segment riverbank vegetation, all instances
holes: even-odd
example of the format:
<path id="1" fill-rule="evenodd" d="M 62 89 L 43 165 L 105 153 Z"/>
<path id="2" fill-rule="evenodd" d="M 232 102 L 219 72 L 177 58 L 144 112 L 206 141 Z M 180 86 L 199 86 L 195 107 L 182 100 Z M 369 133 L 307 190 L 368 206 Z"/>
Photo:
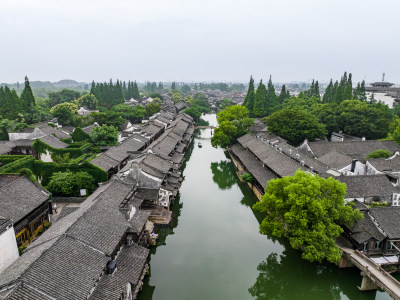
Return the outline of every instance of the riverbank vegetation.
<path id="1" fill-rule="evenodd" d="M 217 115 L 218 127 L 215 129 L 213 137 L 211 139 L 211 143 L 213 147 L 219 146 L 224 148 L 235 142 L 237 138 L 245 134 L 250 128 L 254 123 L 254 119 L 250 118 L 250 114 L 249 110 L 245 107 L 237 105 L 227 107 L 225 110 L 218 112 Z"/>
<path id="2" fill-rule="evenodd" d="M 358 210 L 344 204 L 344 197 L 346 193 L 346 185 L 332 178 L 325 179 L 316 175 L 308 174 L 302 171 L 297 171 L 294 176 L 289 176 L 269 181 L 260 202 L 256 203 L 252 208 L 267 214 L 260 226 L 260 233 L 273 236 L 278 238 L 283 237 L 287 238 L 293 248 L 302 251 L 302 257 L 307 260 L 321 262 L 325 259 L 332 263 L 337 263 L 342 255 L 335 241 L 343 231 L 340 225 L 345 224 L 351 226 L 356 221 L 362 219 L 362 215 Z"/>

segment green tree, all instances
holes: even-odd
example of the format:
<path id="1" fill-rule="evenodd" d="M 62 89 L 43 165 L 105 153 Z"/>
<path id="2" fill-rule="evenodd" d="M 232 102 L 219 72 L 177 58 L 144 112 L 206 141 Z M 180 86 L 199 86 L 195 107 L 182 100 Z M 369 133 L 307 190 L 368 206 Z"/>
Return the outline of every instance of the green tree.
<path id="1" fill-rule="evenodd" d="M 99 127 L 95 127 L 91 130 L 90 135 L 92 142 L 97 145 L 102 146 L 112 145 L 116 145 L 118 141 L 118 129 L 113 126 L 103 125 Z"/>
<path id="2" fill-rule="evenodd" d="M 217 114 L 217 119 L 219 126 L 215 129 L 213 137 L 211 139 L 212 146 L 215 147 L 220 146 L 224 148 L 235 142 L 237 138 L 245 134 L 254 123 L 254 120 L 249 117 L 250 114 L 247 108 L 243 106 L 234 105 L 226 108 L 225 110 L 221 111 Z"/>
<path id="3" fill-rule="evenodd" d="M 176 90 L 176 83 L 174 82 L 172 82 L 171 86 L 171 90 L 174 90 L 172 91 Z"/>
<path id="4" fill-rule="evenodd" d="M 21 94 L 21 101 L 22 109 L 26 117 L 26 119 L 28 123 L 32 123 L 33 119 L 32 119 L 35 112 L 36 105 L 35 104 L 35 100 L 27 75 L 25 78 L 25 85 L 23 90 Z"/>
<path id="5" fill-rule="evenodd" d="M 202 114 L 196 107 L 192 107 L 185 109 L 184 113 L 188 114 L 189 115 L 193 118 L 195 122 L 199 121 Z"/>
<path id="6" fill-rule="evenodd" d="M 182 96 L 180 92 L 174 92 L 171 97 L 171 99 L 174 103 L 178 103 L 178 102 L 182 101 Z"/>
<path id="7" fill-rule="evenodd" d="M 277 105 L 277 99 L 274 86 L 272 82 L 271 76 L 270 76 L 267 87 L 267 106 L 268 114 L 272 113 Z"/>
<path id="8" fill-rule="evenodd" d="M 85 94 L 78 98 L 78 103 L 80 107 L 84 107 L 88 109 L 94 110 L 97 109 L 98 101 L 94 95 L 92 94 Z"/>
<path id="9" fill-rule="evenodd" d="M 243 173 L 241 176 L 241 177 L 244 181 L 248 183 L 252 183 L 254 180 L 253 176 L 249 173 Z"/>
<path id="10" fill-rule="evenodd" d="M 86 189 L 89 195 L 95 188 L 95 179 L 90 175 L 86 172 L 80 172 L 74 173 L 70 171 L 65 172 L 55 172 L 50 178 L 49 184 L 46 187 L 47 190 L 51 192 L 55 196 L 80 196 L 80 189 Z"/>
<path id="11" fill-rule="evenodd" d="M 255 99 L 255 95 L 254 80 L 251 75 L 248 89 L 247 94 L 244 100 L 243 105 L 243 106 L 247 108 L 250 113 L 252 113 Z"/>
<path id="12" fill-rule="evenodd" d="M 183 94 L 188 94 L 191 90 L 190 86 L 186 84 L 182 86 L 181 90 Z"/>
<path id="13" fill-rule="evenodd" d="M 252 116 L 257 117 L 262 117 L 266 116 L 268 112 L 267 109 L 267 90 L 265 86 L 262 82 L 262 80 L 261 80 L 259 85 L 258 86 L 255 94 L 255 98 L 253 107 Z"/>
<path id="14" fill-rule="evenodd" d="M 337 263 L 342 255 L 335 241 L 343 231 L 341 225 L 345 223 L 350 226 L 356 221 L 362 219 L 362 213 L 344 204 L 344 197 L 346 193 L 346 185 L 331 177 L 327 179 L 300 171 L 297 171 L 294 175 L 270 180 L 267 185 L 265 193 L 260 202 L 256 203 L 253 208 L 267 214 L 265 218 L 260 225 L 260 232 L 263 234 L 287 238 L 293 248 L 302 251 L 302 257 L 307 260 L 321 262 L 326 259 L 329 263 Z"/>
<path id="15" fill-rule="evenodd" d="M 278 135 L 287 140 L 294 145 L 298 145 L 306 139 L 312 141 L 318 138 L 323 138 L 327 135 L 327 131 L 324 125 L 319 122 L 316 116 L 309 112 L 301 108 L 285 108 L 275 112 L 265 119 L 269 131 Z"/>
<path id="16" fill-rule="evenodd" d="M 78 108 L 75 104 L 66 102 L 65 103 L 61 103 L 53 107 L 50 111 L 53 116 L 57 118 L 58 122 L 63 125 L 73 125 L 74 121 L 74 116 L 77 115 Z"/>
<path id="17" fill-rule="evenodd" d="M 322 101 L 324 103 L 329 103 L 333 102 L 334 98 L 333 83 L 331 78 L 330 82 L 327 87 L 324 93 Z"/>
<path id="18" fill-rule="evenodd" d="M 85 132 L 79 127 L 78 128 L 77 126 L 71 135 L 73 142 L 79 142 L 86 141 L 90 140 L 90 135 L 89 135 Z"/>
<path id="19" fill-rule="evenodd" d="M 147 116 L 151 116 L 160 111 L 161 111 L 161 106 L 160 104 L 153 101 L 152 102 L 148 104 L 145 106 L 146 114 Z"/>
<path id="20" fill-rule="evenodd" d="M 286 86 L 284 85 L 282 85 L 281 91 L 279 96 L 278 99 L 278 103 L 281 104 L 285 101 L 284 100 L 288 98 L 288 92 L 290 91 L 286 90 Z"/>
<path id="21" fill-rule="evenodd" d="M 136 81 L 133 83 L 132 92 L 132 97 L 135 99 L 140 99 L 140 95 L 138 87 Z"/>

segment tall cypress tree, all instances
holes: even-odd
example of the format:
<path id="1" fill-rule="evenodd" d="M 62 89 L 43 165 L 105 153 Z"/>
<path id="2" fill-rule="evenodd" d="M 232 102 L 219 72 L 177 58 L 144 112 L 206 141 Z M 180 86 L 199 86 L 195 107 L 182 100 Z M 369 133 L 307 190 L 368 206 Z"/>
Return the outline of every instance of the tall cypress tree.
<path id="1" fill-rule="evenodd" d="M 333 83 L 331 78 L 330 82 L 327 87 L 323 96 L 322 102 L 325 103 L 329 103 L 333 101 Z"/>
<path id="2" fill-rule="evenodd" d="M 364 80 L 361 82 L 359 98 L 361 101 L 365 101 L 367 100 L 365 88 L 365 82 Z"/>
<path id="3" fill-rule="evenodd" d="M 256 90 L 254 102 L 253 111 L 252 115 L 256 117 L 263 117 L 267 115 L 268 114 L 267 107 L 267 90 L 265 86 L 262 82 L 262 80 L 261 80 L 259 85 Z"/>
<path id="4" fill-rule="evenodd" d="M 334 97 L 334 102 L 338 104 L 342 102 L 343 100 L 343 89 L 342 82 L 337 86 Z"/>
<path id="5" fill-rule="evenodd" d="M 90 93 L 91 94 L 95 95 L 95 91 L 96 85 L 93 79 L 91 86 Z"/>
<path id="6" fill-rule="evenodd" d="M 243 105 L 244 106 L 249 110 L 250 114 L 254 113 L 253 112 L 253 108 L 255 99 L 255 97 L 254 80 L 251 75 L 249 86 Z"/>
<path id="7" fill-rule="evenodd" d="M 33 121 L 34 113 L 36 108 L 35 105 L 35 100 L 27 75 L 25 78 L 25 86 L 21 94 L 21 103 L 23 112 L 26 114 L 26 119 L 28 123 L 32 123 Z"/>
<path id="8" fill-rule="evenodd" d="M 139 99 L 140 97 L 140 95 L 138 87 L 136 81 L 133 84 L 132 93 L 132 97 L 135 99 Z"/>
<path id="9" fill-rule="evenodd" d="M 320 99 L 320 94 L 319 85 L 318 81 L 316 81 L 313 89 L 313 94 L 312 96 L 317 98 Z"/>
<path id="10" fill-rule="evenodd" d="M 268 114 L 272 112 L 273 108 L 277 105 L 277 99 L 274 86 L 273 87 L 272 81 L 271 74 L 268 82 L 267 93 L 267 106 Z"/>
<path id="11" fill-rule="evenodd" d="M 353 93 L 353 100 L 359 100 L 360 93 L 361 87 L 359 82 L 358 81 L 357 87 Z"/>
<path id="12" fill-rule="evenodd" d="M 286 98 L 288 98 L 287 93 L 289 92 L 286 89 L 285 85 L 282 85 L 281 91 L 279 96 L 278 99 L 278 103 L 281 104 L 283 103 Z"/>

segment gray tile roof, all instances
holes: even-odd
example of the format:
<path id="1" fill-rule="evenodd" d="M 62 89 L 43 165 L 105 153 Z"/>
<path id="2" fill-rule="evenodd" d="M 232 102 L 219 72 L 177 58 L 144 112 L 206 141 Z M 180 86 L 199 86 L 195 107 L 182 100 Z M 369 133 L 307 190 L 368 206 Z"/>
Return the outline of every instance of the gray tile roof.
<path id="1" fill-rule="evenodd" d="M 68 133 L 64 132 L 57 128 L 50 126 L 46 126 L 44 127 L 40 127 L 40 130 L 47 135 L 49 135 L 54 136 L 59 139 L 65 138 L 69 138 L 71 137 Z"/>
<path id="2" fill-rule="evenodd" d="M 43 142 L 54 148 L 59 149 L 68 147 L 68 144 L 59 140 L 58 138 L 51 135 L 47 135 L 39 139 Z"/>
<path id="3" fill-rule="evenodd" d="M 281 177 L 286 176 L 292 176 L 299 169 L 306 170 L 305 168 L 301 167 L 299 163 L 283 153 L 278 152 L 278 151 L 261 140 L 256 138 L 257 137 L 253 137 L 247 141 L 242 143 L 242 147 L 249 150 L 262 162 L 270 169 L 276 174 Z M 242 139 L 238 142 L 245 140 L 246 139 Z"/>
<path id="4" fill-rule="evenodd" d="M 37 289 L 54 298 L 62 300 L 79 299 L 86 299 L 89 295 L 103 271 L 109 258 L 105 256 L 100 252 L 84 244 L 69 237 L 63 237 L 54 244 L 49 250 L 44 252 L 40 258 L 34 262 L 21 278 L 23 282 L 35 287 Z"/>
<path id="5" fill-rule="evenodd" d="M 172 167 L 172 163 L 163 159 L 158 156 L 154 154 L 147 154 L 142 163 L 148 166 L 149 167 L 159 171 L 160 172 L 166 174 Z"/>
<path id="6" fill-rule="evenodd" d="M 353 159 L 352 157 L 344 154 L 336 150 L 331 150 L 333 151 L 330 151 L 318 158 L 318 160 L 334 169 L 338 170 L 343 168 L 347 166 L 352 163 Z"/>
<path id="7" fill-rule="evenodd" d="M 262 166 L 262 163 L 255 158 L 250 152 L 245 149 L 239 144 L 235 144 L 231 146 L 232 152 L 236 155 L 245 166 L 248 170 L 262 187 L 265 188 L 269 180 L 276 178 L 272 172 Z"/>
<path id="8" fill-rule="evenodd" d="M 387 171 L 390 172 L 400 172 L 400 156 L 398 155 L 391 159 L 384 158 L 370 159 L 367 161 L 376 169 L 381 172 Z"/>
<path id="9" fill-rule="evenodd" d="M 10 141 L 0 141 L 0 155 L 4 155 L 9 153 L 11 152 L 13 147 L 14 147 L 14 143 Z"/>
<path id="10" fill-rule="evenodd" d="M 370 210 L 372 216 L 380 226 L 384 232 L 384 233 L 388 235 L 389 239 L 400 239 L 400 228 L 399 224 L 400 220 L 400 207 L 394 207 L 388 206 L 386 207 L 371 207 Z"/>
<path id="11" fill-rule="evenodd" d="M 18 285 L 9 296 L 4 299 L 7 300 L 51 300 L 54 299 L 50 297 L 42 292 L 36 290 L 28 285 L 23 283 L 19 283 Z"/>
<path id="12" fill-rule="evenodd" d="M 57 220 L 58 222 L 61 219 L 74 212 L 78 209 L 80 208 L 78 207 L 71 207 L 65 206 L 67 207 L 63 207 L 59 216 Z"/>
<path id="13" fill-rule="evenodd" d="M 387 150 L 393 153 L 400 150 L 400 145 L 398 145 L 393 141 L 366 140 L 367 141 L 357 141 L 331 142 L 325 141 L 309 142 L 308 144 L 316 157 L 320 157 L 333 150 L 337 151 L 350 156 L 356 159 L 363 160 L 367 155 L 373 151 L 381 149 L 383 150 Z"/>
<path id="14" fill-rule="evenodd" d="M 375 240 L 381 241 L 385 239 L 387 237 L 376 227 L 378 226 L 374 223 L 369 214 L 368 211 L 361 211 L 365 218 L 355 223 L 350 229 L 351 234 L 350 235 L 354 240 L 360 244 L 372 238 L 377 239 Z"/>
<path id="15" fill-rule="evenodd" d="M 135 286 L 138 284 L 150 250 L 135 244 L 129 247 L 123 247 L 116 260 L 117 269 L 113 275 L 104 275 L 99 282 L 93 293 L 89 299 L 97 299 L 101 300 L 108 299 L 112 300 L 113 299 L 118 300 L 123 292 L 126 291 L 126 284 L 129 282 Z"/>
<path id="16" fill-rule="evenodd" d="M 102 153 L 96 158 L 91 160 L 90 163 L 99 167 L 105 171 L 107 171 L 108 173 L 109 170 L 118 166 L 119 162 L 109 157 L 103 153 Z"/>
<path id="17" fill-rule="evenodd" d="M 393 193 L 399 193 L 400 190 L 393 186 L 389 180 L 385 175 L 359 175 L 355 176 L 340 176 L 336 178 L 347 185 L 347 189 L 346 198 L 357 198 L 378 197 L 387 202 L 391 197 Z"/>
<path id="18" fill-rule="evenodd" d="M 37 183 L 32 183 L 25 175 L 0 188 L 0 210 L 1 216 L 12 220 L 13 224 L 17 222 L 48 200 L 50 194 L 46 190 Z"/>

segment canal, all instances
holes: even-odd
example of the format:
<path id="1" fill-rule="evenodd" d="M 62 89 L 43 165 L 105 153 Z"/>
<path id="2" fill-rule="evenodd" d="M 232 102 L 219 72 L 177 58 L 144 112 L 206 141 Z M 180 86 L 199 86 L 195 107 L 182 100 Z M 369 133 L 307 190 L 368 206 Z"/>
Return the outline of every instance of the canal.
<path id="1" fill-rule="evenodd" d="M 156 247 L 151 248 L 150 265 L 150 274 L 147 278 L 138 300 L 197 299 L 355 299 L 392 299 L 385 293 L 380 291 L 362 292 L 358 290 L 361 280 L 358 268 L 338 269 L 335 265 L 310 263 L 301 259 L 300 254 L 283 241 L 259 234 L 258 227 L 263 217 L 260 213 L 253 211 L 251 207 L 257 200 L 249 188 L 240 182 L 235 173 L 235 168 L 222 149 L 213 148 L 210 141 L 211 129 L 202 129 L 197 134 L 188 152 L 183 173 L 184 179 L 179 195 L 172 207 L 175 219 L 171 228 L 157 228 L 160 236 Z M 215 115 L 204 116 L 212 125 L 216 125 Z M 197 147 L 200 140 L 203 148 Z"/>

